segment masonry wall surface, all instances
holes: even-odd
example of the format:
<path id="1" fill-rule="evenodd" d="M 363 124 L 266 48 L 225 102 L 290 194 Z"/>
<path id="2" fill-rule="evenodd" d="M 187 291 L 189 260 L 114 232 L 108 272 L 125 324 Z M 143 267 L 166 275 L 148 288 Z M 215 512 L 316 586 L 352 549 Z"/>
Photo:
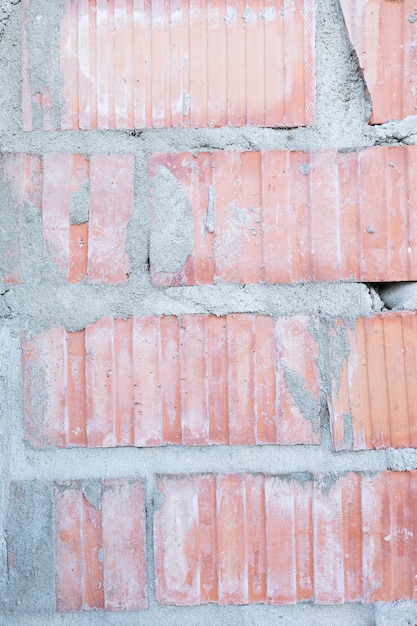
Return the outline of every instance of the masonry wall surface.
<path id="1" fill-rule="evenodd" d="M 383 626 L 417 623 L 415 470 L 417 466 L 415 389 L 417 379 L 414 312 L 386 312 L 384 308 L 415 309 L 414 231 L 417 200 L 413 170 L 417 132 L 414 100 L 416 21 L 412 3 L 382 0 L 384 7 L 377 43 L 366 58 L 363 47 L 373 44 L 374 15 L 362 16 L 363 3 L 332 0 L 298 2 L 251 2 L 234 24 L 243 3 L 29 0 L 0 1 L 0 219 L 0 624 L 85 624 L 249 624 Z M 286 15 L 289 21 L 281 66 L 273 55 L 284 36 L 267 28 Z M 129 51 L 119 33 L 144 46 L 133 51 L 150 64 L 131 69 Z M 286 242 L 274 235 L 274 203 L 281 203 Z M 89 37 L 98 16 L 115 47 L 109 52 L 103 32 L 92 44 Z M 182 6 L 187 13 L 192 36 L 172 27 Z M 408 94 L 401 103 L 380 88 L 388 81 Z M 189 53 L 194 62 L 180 90 L 176 77 Z M 125 85 L 135 80 L 154 83 L 150 94 Z M 200 26 L 210 7 L 220 10 L 218 22 Z M 277 172 L 280 168 L 291 176 L 285 196 Z M 403 46 L 402 73 L 396 78 L 397 46 Z M 98 68 L 93 46 L 105 60 Z M 271 222 L 260 211 L 269 205 Z M 405 44 L 398 39 L 397 18 Z"/>

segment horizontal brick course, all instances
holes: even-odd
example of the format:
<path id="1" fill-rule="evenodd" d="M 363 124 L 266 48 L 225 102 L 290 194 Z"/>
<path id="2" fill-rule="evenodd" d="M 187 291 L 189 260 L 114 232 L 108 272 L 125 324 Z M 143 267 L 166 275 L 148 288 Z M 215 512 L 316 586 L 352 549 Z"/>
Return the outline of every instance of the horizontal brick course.
<path id="1" fill-rule="evenodd" d="M 139 0 L 64 0 L 61 20 L 59 63 L 62 84 L 59 103 L 54 102 L 54 95 L 46 84 L 36 91 L 31 76 L 28 46 L 31 30 L 31 0 L 23 0 L 23 124 L 26 131 L 32 129 L 34 112 L 41 108 L 44 130 L 52 130 L 56 125 L 50 109 L 62 105 L 60 125 L 62 129 L 92 129 L 154 127 L 200 127 L 233 125 L 290 126 L 312 124 L 315 116 L 315 16 L 313 0 L 297 0 L 291 3 L 252 0 L 227 2 L 190 0 L 173 2 L 169 5 L 161 0 L 146 2 Z"/>
<path id="2" fill-rule="evenodd" d="M 156 585 L 157 601 L 163 604 L 191 605 L 215 602 L 222 604 L 247 604 L 253 602 L 284 604 L 309 601 L 319 604 L 337 604 L 347 602 L 372 602 L 416 599 L 414 521 L 417 472 L 382 472 L 373 476 L 351 472 L 343 476 L 331 474 L 299 474 L 276 476 L 258 474 L 166 476 L 160 477 L 158 485 L 165 502 L 154 518 Z"/>
<path id="3" fill-rule="evenodd" d="M 417 74 L 415 69 L 417 60 L 417 34 L 415 26 L 416 8 L 413 0 L 403 0 L 399 2 L 392 2 L 384 0 L 374 0 L 367 2 L 360 0 L 340 0 L 349 36 L 358 58 L 372 103 L 371 123 L 379 124 L 391 119 L 400 119 L 417 113 Z"/>
<path id="4" fill-rule="evenodd" d="M 259 152 L 218 152 L 195 155 L 188 153 L 155 155 L 150 161 L 152 229 L 150 258 L 152 283 L 158 286 L 198 285 L 218 283 L 279 283 L 348 280 L 382 282 L 417 279 L 417 223 L 414 216 L 417 199 L 415 183 L 417 170 L 417 152 L 415 147 L 375 148 L 345 152 L 331 149 L 315 152 L 267 151 Z"/>
<path id="5" fill-rule="evenodd" d="M 50 261 L 59 278 L 74 283 L 87 279 L 94 282 L 107 283 L 126 282 L 130 268 L 130 262 L 125 249 L 127 226 L 133 211 L 134 159 L 132 155 L 93 155 L 89 157 L 79 154 L 49 153 L 42 156 L 19 154 L 6 154 L 0 170 L 1 182 L 8 190 L 8 207 L 4 227 L 7 238 L 2 252 L 5 282 L 21 282 L 20 256 L 22 252 L 21 234 L 23 214 L 30 207 L 37 212 L 42 222 L 43 253 L 44 259 Z"/>
<path id="6" fill-rule="evenodd" d="M 23 342 L 24 406 L 27 440 L 35 447 L 55 446 L 60 447 L 82 446 L 101 447 L 128 446 L 156 446 L 166 444 L 201 445 L 217 444 L 248 445 L 268 443 L 295 444 L 318 444 L 320 440 L 320 382 L 317 364 L 318 344 L 315 338 L 319 323 L 311 318 L 302 316 L 274 321 L 271 317 L 235 314 L 222 318 L 207 315 L 162 316 L 122 319 L 105 318 L 81 331 L 69 333 L 59 326 Z"/>
<path id="7" fill-rule="evenodd" d="M 361 318 L 354 324 L 345 323 L 341 320 L 331 323 L 329 328 L 332 386 L 329 402 L 333 443 L 336 450 L 373 448 L 380 449 L 392 447 L 398 448 L 417 447 L 417 344 L 416 340 L 417 326 L 417 314 L 413 312 L 388 312 L 367 318 Z"/>
<path id="8" fill-rule="evenodd" d="M 56 605 L 58 611 L 79 611 L 89 609 L 120 610 L 141 610 L 147 608 L 146 581 L 144 497 L 142 481 L 135 479 L 105 479 L 107 480 L 66 481 L 55 484 L 56 532 Z"/>

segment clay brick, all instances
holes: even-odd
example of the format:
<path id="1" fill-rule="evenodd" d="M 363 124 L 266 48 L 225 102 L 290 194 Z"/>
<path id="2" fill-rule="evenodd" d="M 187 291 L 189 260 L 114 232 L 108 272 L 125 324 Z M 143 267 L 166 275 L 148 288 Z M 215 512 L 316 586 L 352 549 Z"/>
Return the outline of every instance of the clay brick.
<path id="1" fill-rule="evenodd" d="M 93 155 L 89 158 L 79 154 L 62 154 L 50 153 L 42 156 L 17 154 L 6 155 L 0 171 L 1 182 L 5 189 L 7 201 L 7 209 L 2 216 L 2 232 L 4 236 L 2 250 L 4 282 L 21 282 L 20 264 L 21 250 L 21 224 L 24 212 L 34 210 L 42 220 L 43 251 L 44 259 L 50 261 L 61 279 L 74 283 L 87 279 L 94 282 L 107 283 L 126 282 L 130 268 L 130 262 L 125 249 L 127 225 L 133 211 L 134 161 L 133 155 Z"/>
<path id="2" fill-rule="evenodd" d="M 277 283 L 350 280 L 377 282 L 417 280 L 416 250 L 417 226 L 413 208 L 417 205 L 417 195 L 414 183 L 417 171 L 417 150 L 413 147 L 377 148 L 346 152 L 329 149 L 317 152 L 266 151 L 262 152 L 218 152 L 195 155 L 188 153 L 155 155 L 150 161 L 152 223 L 150 261 L 152 282 L 157 286 L 200 285 L 218 283 Z"/>
<path id="3" fill-rule="evenodd" d="M 319 604 L 342 604 L 346 602 L 386 602 L 415 599 L 414 493 L 417 485 L 417 471 L 405 472 L 384 472 L 371 476 L 352 472 L 345 475 L 325 474 L 261 475 L 257 474 L 164 476 L 159 477 L 158 488 L 163 497 L 163 505 L 154 515 L 154 537 L 157 601 L 162 604 L 191 605 L 215 602 L 222 604 L 248 604 L 254 602 L 270 604 L 290 604 L 309 601 Z"/>
<path id="4" fill-rule="evenodd" d="M 330 356 L 332 372 L 332 387 L 328 402 L 330 411 L 333 443 L 336 450 L 351 449 L 370 449 L 417 447 L 417 392 L 416 388 L 417 368 L 417 345 L 416 341 L 417 315 L 413 312 L 389 312 L 366 318 L 361 318 L 353 325 L 340 320 L 329 322 Z"/>
<path id="5" fill-rule="evenodd" d="M 399 2 L 392 2 L 384 0 L 374 0 L 366 2 L 362 0 L 340 0 L 349 36 L 358 58 L 359 65 L 363 72 L 365 81 L 372 103 L 371 124 L 383 123 L 390 119 L 400 119 L 410 115 L 415 115 L 417 111 L 417 75 L 415 69 L 417 58 L 417 37 L 415 23 L 417 17 L 415 3 L 411 0 L 403 0 Z"/>
<path id="6" fill-rule="evenodd" d="M 224 318 L 202 315 L 184 315 L 181 319 L 171 316 L 118 319 L 104 318 L 81 331 L 70 333 L 59 326 L 23 342 L 24 406 L 27 440 L 35 447 L 60 447 L 87 446 L 91 447 L 230 444 L 235 445 L 320 443 L 320 383 L 317 365 L 318 345 L 314 336 L 319 328 L 316 320 L 302 316 L 274 321 L 269 317 L 250 315 L 230 315 Z"/>
<path id="7" fill-rule="evenodd" d="M 31 71 L 31 57 L 28 46 L 36 27 L 31 19 L 32 0 L 22 0 L 23 123 L 25 131 L 33 128 L 35 115 L 40 109 L 44 131 L 56 127 L 73 130 L 154 127 L 208 127 L 257 125 L 262 126 L 295 126 L 313 124 L 315 117 L 315 5 L 313 0 L 278 1 L 236 0 L 225 2 L 214 0 L 177 0 L 173 2 L 133 0 L 64 0 L 60 27 L 59 69 L 61 81 L 60 91 L 48 74 L 44 78 L 45 85 L 39 84 L 40 78 Z M 49 64 L 56 51 L 47 49 L 45 67 Z M 52 113 L 61 109 L 58 124 Z"/>
<path id="8" fill-rule="evenodd" d="M 55 484 L 56 532 L 56 608 L 60 611 L 80 611 L 89 609 L 120 610 L 141 610 L 147 608 L 144 514 L 144 497 L 142 481 L 135 479 L 109 479 L 105 480 L 66 481 Z"/>

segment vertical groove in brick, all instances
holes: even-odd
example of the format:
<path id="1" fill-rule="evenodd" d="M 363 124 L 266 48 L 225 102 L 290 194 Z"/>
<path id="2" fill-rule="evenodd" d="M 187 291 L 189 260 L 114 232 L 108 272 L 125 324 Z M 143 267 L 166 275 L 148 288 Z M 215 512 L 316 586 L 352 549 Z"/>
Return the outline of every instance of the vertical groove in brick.
<path id="1" fill-rule="evenodd" d="M 177 318 L 173 316 L 163 316 L 161 320 L 160 346 L 161 354 L 160 364 L 161 380 L 162 406 L 162 438 L 164 442 L 175 444 L 181 444 L 182 440 L 181 433 L 181 404 L 180 381 L 179 338 L 179 322 Z"/>
<path id="2" fill-rule="evenodd" d="M 141 480 L 125 479 L 56 482 L 55 489 L 56 532 L 56 606 L 58 611 L 80 611 L 90 609 L 121 610 L 138 610 L 146 608 L 146 575 L 144 542 L 144 505 L 143 486 Z"/>
<path id="3" fill-rule="evenodd" d="M 134 421 L 133 411 L 134 407 L 133 400 L 133 376 L 132 372 L 133 366 L 132 341 L 132 318 L 125 319 L 127 320 L 119 319 L 114 320 L 114 374 L 115 386 L 114 384 L 115 404 L 115 437 L 117 445 L 125 446 L 134 444 L 134 431 L 133 427 Z"/>
<path id="4" fill-rule="evenodd" d="M 84 578 L 84 573 L 82 568 L 81 547 L 81 529 L 82 521 L 80 492 L 77 488 L 78 483 L 72 482 L 61 483 L 61 488 L 55 488 L 56 524 L 56 559 L 57 563 L 56 574 L 56 607 L 58 611 L 81 611 L 84 607 L 84 599 L 81 585 Z"/>
<path id="5" fill-rule="evenodd" d="M 116 445 L 115 436 L 114 409 L 114 390 L 115 386 L 113 328 L 113 319 L 104 318 L 97 323 L 86 326 L 86 359 L 87 405 L 88 418 L 87 429 L 89 446 L 96 447 L 101 445 L 112 446 Z"/>
<path id="6" fill-rule="evenodd" d="M 127 610 L 131 611 L 147 609 L 146 586 L 146 569 L 144 515 L 144 500 L 143 487 L 141 481 L 131 479 L 103 480 L 102 509 L 102 530 L 103 534 L 102 547 L 104 602 L 105 610 Z"/>
<path id="7" fill-rule="evenodd" d="M 216 491 L 216 480 L 214 476 L 207 474 L 198 477 L 198 544 L 201 555 L 199 559 L 200 567 L 200 601 L 204 603 L 217 601 L 218 595 L 218 553 L 217 542 L 218 532 L 217 528 Z"/>
<path id="8" fill-rule="evenodd" d="M 158 389 L 160 384 L 159 359 L 160 321 L 158 317 L 138 318 L 133 320 L 133 396 L 135 411 L 135 422 L 134 426 L 135 438 L 135 446 L 148 445 L 159 445 L 161 441 L 162 423 L 159 418 L 161 410 L 161 401 Z"/>
<path id="9" fill-rule="evenodd" d="M 244 475 L 229 475 L 217 477 L 218 550 L 219 560 L 219 596 L 218 600 L 220 604 L 244 604 L 248 603 L 247 590 L 247 547 L 245 535 L 245 484 Z"/>
<path id="10" fill-rule="evenodd" d="M 267 566 L 266 561 L 267 557 L 266 548 L 266 534 L 264 486 L 265 480 L 264 476 L 257 474 L 255 475 L 245 474 L 246 496 L 246 538 L 248 546 L 247 576 L 248 578 L 248 603 L 261 602 L 266 596 L 266 576 Z"/>
<path id="11" fill-rule="evenodd" d="M 87 445 L 87 422 L 86 399 L 86 369 L 85 334 L 85 330 L 68 334 L 66 338 L 68 383 L 66 401 L 66 408 L 68 412 L 67 441 L 69 445 Z"/>
<path id="12" fill-rule="evenodd" d="M 415 411 L 414 407 L 416 366 L 415 362 L 416 344 L 415 340 L 416 314 L 412 312 L 387 312 L 368 318 L 359 318 L 355 325 L 350 327 L 341 320 L 330 323 L 328 339 L 335 344 L 330 346 L 330 359 L 332 370 L 332 388 L 328 402 L 330 410 L 333 444 L 336 449 L 397 448 L 415 447 L 417 443 L 415 433 Z M 345 337 L 345 345 L 338 343 L 338 334 Z"/>
<path id="13" fill-rule="evenodd" d="M 227 320 L 227 331 L 228 341 L 227 345 L 228 359 L 229 416 L 229 426 L 230 438 L 229 443 L 235 445 L 254 445 L 256 441 L 254 390 L 254 327 L 255 317 L 248 315 L 228 315 Z"/>
<path id="14" fill-rule="evenodd" d="M 227 347 L 227 318 L 218 318 L 214 316 L 209 316 L 207 324 L 208 368 L 209 402 L 210 443 L 228 444 L 230 440 L 228 410 L 228 405 L 229 389 L 227 371 L 228 354 Z"/>
<path id="15" fill-rule="evenodd" d="M 125 249 L 125 244 L 127 232 L 127 224 L 132 214 L 133 206 L 133 193 L 134 159 L 132 155 L 92 155 L 91 160 L 91 174 L 90 178 L 91 192 L 91 213 L 89 231 L 88 257 L 89 277 L 94 280 L 106 283 L 121 282 L 126 281 L 130 270 L 130 262 Z"/>
<path id="16" fill-rule="evenodd" d="M 277 403 L 276 374 L 275 370 L 277 359 L 275 342 L 269 340 L 274 334 L 274 322 L 272 318 L 256 316 L 255 321 L 254 337 L 255 343 L 254 353 L 255 361 L 255 369 L 254 392 L 255 404 L 254 411 L 256 418 L 256 440 L 261 443 L 272 443 L 277 441 L 277 426 L 276 421 Z"/>

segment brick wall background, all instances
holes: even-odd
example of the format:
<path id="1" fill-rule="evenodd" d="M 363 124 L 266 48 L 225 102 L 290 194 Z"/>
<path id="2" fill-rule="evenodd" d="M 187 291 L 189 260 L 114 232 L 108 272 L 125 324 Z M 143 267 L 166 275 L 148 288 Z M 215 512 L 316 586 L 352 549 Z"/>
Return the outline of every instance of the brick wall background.
<path id="1" fill-rule="evenodd" d="M 249 624 L 383 626 L 417 624 L 417 477 L 417 304 L 417 182 L 417 13 L 411 0 L 248 0 L 164 0 L 3 0 L 0 4 L 0 281 L 0 527 L 0 624 Z"/>

